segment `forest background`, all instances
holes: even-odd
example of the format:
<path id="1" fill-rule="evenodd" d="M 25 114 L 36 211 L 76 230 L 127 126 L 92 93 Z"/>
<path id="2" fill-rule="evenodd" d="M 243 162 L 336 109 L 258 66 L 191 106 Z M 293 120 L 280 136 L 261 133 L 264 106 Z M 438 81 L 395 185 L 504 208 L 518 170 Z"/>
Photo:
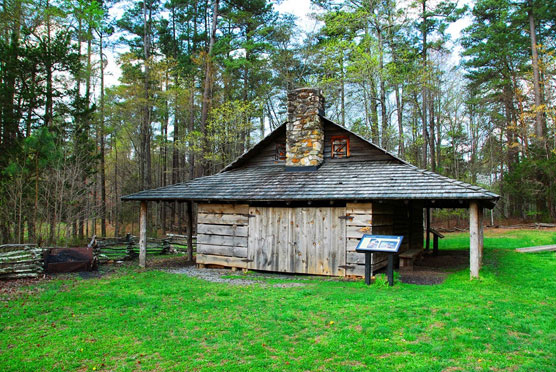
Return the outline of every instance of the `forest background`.
<path id="1" fill-rule="evenodd" d="M 285 101 L 288 90 L 304 86 L 320 87 L 326 96 L 326 116 L 419 167 L 493 190 L 502 196 L 491 217 L 499 221 L 513 218 L 548 221 L 556 219 L 556 55 L 556 3 L 550 0 L 478 0 L 458 3 L 454 0 L 311 0 L 313 28 L 289 15 L 278 11 L 280 3 L 263 0 L 152 0 L 139 1 L 41 0 L 3 0 L 0 7 L 0 243 L 35 242 L 72 243 L 91 235 L 120 235 L 136 228 L 137 206 L 119 201 L 121 196 L 144 189 L 173 184 L 216 172 L 286 120 Z M 184 217 L 181 203 L 158 203 L 150 216 L 153 232 L 180 231 Z M 448 27 L 464 18 L 466 26 L 458 39 L 449 38 Z M 119 79 L 113 84 L 106 83 L 113 80 L 108 60 L 118 63 Z"/>

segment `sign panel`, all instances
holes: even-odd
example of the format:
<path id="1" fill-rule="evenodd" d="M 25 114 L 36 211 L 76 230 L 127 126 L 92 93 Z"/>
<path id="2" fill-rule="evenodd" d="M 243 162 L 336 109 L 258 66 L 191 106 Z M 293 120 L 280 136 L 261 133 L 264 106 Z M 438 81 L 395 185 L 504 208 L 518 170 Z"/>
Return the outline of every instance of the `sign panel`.
<path id="1" fill-rule="evenodd" d="M 404 236 L 371 235 L 365 234 L 361 239 L 356 249 L 357 252 L 376 252 L 397 253 L 401 245 Z"/>

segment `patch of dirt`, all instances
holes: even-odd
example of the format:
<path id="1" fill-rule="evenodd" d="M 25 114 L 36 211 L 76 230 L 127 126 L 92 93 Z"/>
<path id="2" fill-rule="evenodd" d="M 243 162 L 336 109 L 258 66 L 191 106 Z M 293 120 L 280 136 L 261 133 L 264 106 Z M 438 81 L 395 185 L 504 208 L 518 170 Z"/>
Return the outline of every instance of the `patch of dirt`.
<path id="1" fill-rule="evenodd" d="M 7 301 L 23 294 L 31 294 L 39 292 L 43 290 L 35 285 L 45 281 L 57 279 L 68 279 L 77 276 L 81 277 L 83 279 L 98 279 L 111 274 L 116 271 L 113 265 L 101 264 L 99 269 L 94 271 L 86 271 L 73 273 L 43 274 L 37 278 L 28 278 L 4 280 L 0 280 L 0 301 Z"/>
<path id="2" fill-rule="evenodd" d="M 416 269 L 420 268 L 435 269 L 443 271 L 454 271 L 462 269 L 469 265 L 469 250 L 439 250 L 437 255 L 433 255 L 432 251 L 424 253 L 420 259 L 415 262 L 415 267 Z"/>
<path id="3" fill-rule="evenodd" d="M 413 271 L 405 270 L 400 270 L 400 281 L 404 283 L 422 285 L 434 285 L 443 283 L 447 275 L 451 272 L 464 269 L 469 266 L 469 251 L 465 250 L 440 250 L 437 255 L 425 252 L 420 259 L 415 261 Z"/>
<path id="4" fill-rule="evenodd" d="M 400 271 L 400 281 L 407 284 L 428 285 L 435 285 L 443 283 L 448 273 L 440 273 L 435 271 L 421 270 L 415 271 Z"/>
<path id="5" fill-rule="evenodd" d="M 50 280 L 51 276 L 47 275 L 43 275 L 37 278 L 27 278 L 7 280 L 0 280 L 0 301 L 7 301 L 23 294 L 32 294 L 41 291 L 35 287 L 28 287 L 43 281 Z"/>
<path id="6" fill-rule="evenodd" d="M 163 269 L 177 269 L 194 265 L 196 264 L 193 262 L 189 262 L 186 255 L 166 255 L 164 256 L 151 256 L 147 257 L 147 267 L 150 269 L 160 270 Z M 138 260 L 128 261 L 136 265 Z"/>
<path id="7" fill-rule="evenodd" d="M 83 279 L 98 279 L 110 274 L 116 270 L 111 266 L 105 265 L 101 265 L 98 270 L 90 271 L 85 271 L 74 273 L 78 275 Z"/>

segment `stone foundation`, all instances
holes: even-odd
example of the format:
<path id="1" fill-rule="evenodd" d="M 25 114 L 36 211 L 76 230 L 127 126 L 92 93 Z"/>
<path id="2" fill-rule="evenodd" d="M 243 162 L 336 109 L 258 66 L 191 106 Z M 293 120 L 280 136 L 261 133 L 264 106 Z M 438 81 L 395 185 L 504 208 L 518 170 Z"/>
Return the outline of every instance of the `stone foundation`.
<path id="1" fill-rule="evenodd" d="M 324 99 L 321 93 L 320 89 L 308 88 L 300 88 L 288 93 L 288 115 L 286 149 L 286 166 L 291 167 L 314 167 L 318 166 L 323 162 L 324 156 L 324 133 L 323 124 L 319 115 L 324 115 Z"/>

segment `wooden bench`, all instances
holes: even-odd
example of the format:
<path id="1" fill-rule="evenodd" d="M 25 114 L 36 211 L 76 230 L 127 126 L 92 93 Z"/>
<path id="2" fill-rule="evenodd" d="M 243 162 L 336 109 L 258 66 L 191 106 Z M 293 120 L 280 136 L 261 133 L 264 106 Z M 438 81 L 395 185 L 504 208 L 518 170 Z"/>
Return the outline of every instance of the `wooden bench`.
<path id="1" fill-rule="evenodd" d="M 413 249 L 406 251 L 399 254 L 399 263 L 400 269 L 413 270 L 413 267 L 415 260 L 421 256 L 424 250 L 417 248 Z"/>

